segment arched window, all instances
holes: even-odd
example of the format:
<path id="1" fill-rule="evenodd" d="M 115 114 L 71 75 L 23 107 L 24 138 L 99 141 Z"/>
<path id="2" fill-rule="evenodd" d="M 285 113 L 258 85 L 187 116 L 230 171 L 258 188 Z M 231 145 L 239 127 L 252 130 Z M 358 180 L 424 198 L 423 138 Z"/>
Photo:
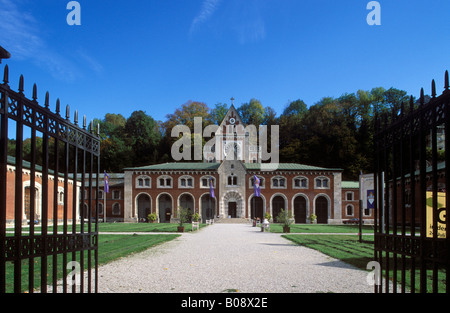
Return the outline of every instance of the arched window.
<path id="1" fill-rule="evenodd" d="M 147 176 L 142 175 L 136 178 L 136 188 L 151 188 L 151 178 Z"/>
<path id="2" fill-rule="evenodd" d="M 103 203 L 99 202 L 98 205 L 98 211 L 99 215 L 104 215 L 104 210 Z"/>
<path id="3" fill-rule="evenodd" d="M 319 177 L 315 179 L 315 188 L 318 189 L 329 189 L 330 187 L 330 183 L 328 178 L 326 177 Z"/>
<path id="4" fill-rule="evenodd" d="M 184 175 L 186 176 L 180 176 L 178 184 L 179 188 L 193 188 L 194 186 L 194 178 L 191 176 Z"/>
<path id="5" fill-rule="evenodd" d="M 287 187 L 287 180 L 286 178 L 281 176 L 276 176 L 278 177 L 273 177 L 271 181 L 272 181 L 272 183 L 271 188 L 276 189 L 286 189 Z"/>
<path id="6" fill-rule="evenodd" d="M 265 188 L 265 179 L 262 177 L 257 175 L 258 178 L 260 182 L 259 185 L 260 183 L 260 188 Z M 249 179 L 249 188 L 253 188 L 254 186 L 254 176 L 252 175 Z"/>
<path id="7" fill-rule="evenodd" d="M 293 179 L 293 189 L 308 189 L 309 182 L 307 178 L 302 176 L 298 176 Z"/>
<path id="8" fill-rule="evenodd" d="M 120 203 L 114 203 L 112 207 L 112 214 L 115 215 L 119 215 L 121 214 L 121 210 Z"/>
<path id="9" fill-rule="evenodd" d="M 346 215 L 349 216 L 353 216 L 354 214 L 354 209 L 353 205 L 347 205 L 346 210 Z"/>
<path id="10" fill-rule="evenodd" d="M 157 187 L 160 188 L 172 188 L 173 186 L 173 182 L 172 177 L 166 175 L 162 175 L 157 178 Z"/>
<path id="11" fill-rule="evenodd" d="M 210 188 L 210 176 L 203 176 L 200 180 L 200 188 Z M 216 186 L 215 182 L 215 178 L 213 177 L 211 177 L 212 187 L 215 188 Z"/>

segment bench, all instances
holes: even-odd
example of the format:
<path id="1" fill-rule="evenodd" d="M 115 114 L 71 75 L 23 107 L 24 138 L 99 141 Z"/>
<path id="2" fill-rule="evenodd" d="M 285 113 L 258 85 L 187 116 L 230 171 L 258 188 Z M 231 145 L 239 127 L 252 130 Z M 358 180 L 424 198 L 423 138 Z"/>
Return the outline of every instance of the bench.
<path id="1" fill-rule="evenodd" d="M 192 222 L 192 230 L 193 232 L 196 227 L 197 231 L 199 230 L 199 222 Z"/>

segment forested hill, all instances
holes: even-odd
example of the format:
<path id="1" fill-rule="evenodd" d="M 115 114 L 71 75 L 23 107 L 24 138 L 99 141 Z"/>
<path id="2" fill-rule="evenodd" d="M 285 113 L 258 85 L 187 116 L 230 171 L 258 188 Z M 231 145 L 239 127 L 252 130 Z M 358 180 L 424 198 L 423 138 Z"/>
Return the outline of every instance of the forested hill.
<path id="1" fill-rule="evenodd" d="M 338 98 L 325 97 L 319 102 L 309 106 L 300 99 L 287 104 L 283 112 L 277 113 L 272 107 L 263 105 L 259 100 L 255 99 L 236 107 L 246 125 L 280 125 L 280 162 L 300 163 L 324 167 L 344 169 L 344 179 L 357 179 L 360 172 L 372 172 L 373 155 L 372 146 L 374 118 L 376 112 L 399 112 L 402 102 L 409 103 L 410 98 L 405 91 L 392 88 L 388 90 L 378 87 L 368 91 L 359 91 L 355 93 L 347 93 Z M 171 157 L 172 144 L 179 138 L 171 138 L 171 130 L 176 125 L 186 125 L 194 132 L 193 117 L 203 117 L 203 127 L 213 124 L 218 125 L 223 119 L 229 108 L 228 104 L 218 103 L 211 107 L 201 102 L 189 101 L 174 112 L 167 115 L 165 121 L 157 121 L 145 112 L 136 110 L 127 118 L 117 113 L 107 113 L 103 119 L 93 121 L 100 124 L 102 141 L 101 150 L 101 159 L 102 171 L 118 172 L 127 167 L 135 167 L 173 161 Z M 203 143 L 210 139 L 204 138 Z"/>

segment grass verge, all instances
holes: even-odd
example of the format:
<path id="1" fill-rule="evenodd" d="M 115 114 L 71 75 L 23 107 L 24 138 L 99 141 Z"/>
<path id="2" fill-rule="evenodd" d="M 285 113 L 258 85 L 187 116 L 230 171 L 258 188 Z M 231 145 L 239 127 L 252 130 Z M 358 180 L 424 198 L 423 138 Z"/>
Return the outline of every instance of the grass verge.
<path id="1" fill-rule="evenodd" d="M 360 269 L 365 270 L 369 262 L 374 260 L 374 251 L 373 236 L 363 236 L 363 243 L 359 243 L 359 236 L 345 235 L 311 236 L 299 235 L 284 235 L 281 236 L 299 245 L 314 249 L 329 256 L 352 265 Z M 402 265 L 402 261 L 400 256 L 395 260 L 390 252 L 389 259 L 383 258 L 384 266 L 388 261 L 390 265 L 389 277 L 391 281 L 396 273 L 398 284 L 401 284 L 401 279 L 405 279 L 405 284 L 408 290 L 412 289 L 411 276 L 415 276 L 416 278 L 414 287 L 417 293 L 420 291 L 420 270 L 417 268 L 421 265 L 416 260 L 416 269 L 412 272 L 411 259 L 405 259 L 406 276 L 402 278 L 402 273 L 401 269 Z M 446 288 L 446 274 L 444 269 L 439 269 L 437 281 L 438 288 L 438 292 L 445 292 Z M 433 275 L 430 263 L 426 271 L 427 281 L 427 290 L 432 291 Z M 397 273 L 392 270 L 394 262 L 397 262 Z M 384 280 L 382 285 L 386 286 L 386 281 Z"/>
<path id="2" fill-rule="evenodd" d="M 131 254 L 140 252 L 163 243 L 173 240 L 181 235 L 175 234 L 162 234 L 158 235 L 99 235 L 99 240 L 98 261 L 99 265 L 105 264 Z M 56 255 L 56 268 L 53 267 L 53 256 L 48 256 L 47 267 L 47 284 L 51 285 L 55 274 L 57 280 L 62 279 L 63 273 L 63 268 L 68 262 L 72 261 L 72 253 L 68 253 L 66 263 L 63 259 L 63 255 L 60 254 Z M 14 284 L 14 265 L 11 261 L 6 263 L 6 292 L 9 293 L 13 292 Z M 29 291 L 29 279 L 30 259 L 22 260 L 22 292 Z M 42 267 L 41 262 L 41 258 L 36 258 L 32 260 L 34 269 L 34 289 L 40 288 L 41 271 Z M 88 252 L 84 252 L 84 269 L 87 270 L 88 260 Z M 77 252 L 75 258 L 78 263 L 81 259 L 81 252 Z M 92 250 L 91 255 L 92 267 L 94 264 L 94 253 Z"/>

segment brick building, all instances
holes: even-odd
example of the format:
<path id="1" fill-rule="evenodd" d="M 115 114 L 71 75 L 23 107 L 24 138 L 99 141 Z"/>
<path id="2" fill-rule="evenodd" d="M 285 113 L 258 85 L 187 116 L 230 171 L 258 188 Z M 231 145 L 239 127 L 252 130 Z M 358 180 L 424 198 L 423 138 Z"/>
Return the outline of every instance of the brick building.
<path id="1" fill-rule="evenodd" d="M 215 144 L 204 150 L 206 162 L 179 162 L 124 169 L 123 180 L 121 174 L 114 174 L 109 176 L 119 178 L 115 183 L 111 184 L 112 190 L 107 197 L 107 221 L 113 220 L 129 222 L 144 221 L 149 213 L 156 213 L 159 223 L 176 222 L 178 208 L 183 207 L 199 213 L 203 222 L 211 218 L 220 219 L 228 218 L 249 219 L 256 217 L 262 218 L 267 211 L 272 217 L 276 217 L 282 209 L 289 210 L 297 223 L 309 223 L 309 217 L 313 214 L 317 216 L 317 223 L 330 224 L 340 224 L 345 219 L 359 217 L 359 182 L 342 182 L 342 169 L 325 168 L 292 163 L 281 163 L 274 169 L 266 168 L 261 161 L 261 147 L 251 143 L 245 131 L 229 132 L 229 127 L 243 125 L 240 117 L 233 105 L 215 134 Z M 261 193 L 260 198 L 254 195 L 254 176 L 258 177 Z M 372 212 L 368 211 L 364 218 L 371 219 Z M 211 196 L 211 184 L 215 196 Z"/>
<path id="2" fill-rule="evenodd" d="M 68 188 L 66 193 L 64 186 L 65 184 L 63 175 L 58 175 L 57 180 L 52 170 L 48 175 L 48 190 L 47 194 L 48 204 L 47 208 L 48 220 L 52 223 L 56 216 L 56 221 L 61 222 L 66 210 L 67 218 L 70 222 L 73 217 L 73 204 L 74 190 L 76 190 L 75 195 L 79 198 L 79 193 L 81 185 L 79 182 L 74 186 L 73 178 L 68 180 Z M 41 222 L 43 214 L 42 196 L 43 190 L 43 178 L 41 166 L 36 166 L 34 190 L 34 216 L 31 216 L 32 201 L 33 197 L 31 187 L 31 176 L 30 163 L 24 160 L 22 171 L 22 224 L 27 224 L 33 221 Z M 8 157 L 7 174 L 7 198 L 6 221 L 8 225 L 14 223 L 15 218 L 14 214 L 15 202 L 15 188 L 16 172 L 15 159 L 12 157 Z M 67 201 L 67 205 L 65 209 L 65 201 Z M 80 216 L 78 209 L 77 216 Z"/>
<path id="3" fill-rule="evenodd" d="M 342 182 L 342 170 L 312 166 L 294 163 L 279 163 L 276 168 L 269 168 L 261 162 L 262 155 L 261 148 L 249 139 L 246 130 L 229 135 L 230 126 L 242 125 L 242 121 L 233 105 L 215 134 L 216 143 L 205 150 L 205 162 L 176 162 L 133 168 L 126 168 L 123 173 L 109 173 L 109 193 L 104 193 L 104 174 L 100 174 L 98 200 L 95 194 L 95 176 L 92 188 L 92 209 L 97 202 L 100 219 L 109 222 L 133 222 L 146 221 L 148 213 L 156 213 L 159 223 L 177 222 L 178 208 L 183 207 L 199 213 L 203 222 L 209 219 L 219 219 L 232 218 L 243 219 L 262 218 L 267 211 L 272 217 L 276 217 L 282 209 L 289 210 L 298 224 L 309 223 L 309 217 L 313 214 L 317 216 L 317 223 L 326 224 L 341 224 L 344 220 L 359 217 L 359 182 Z M 75 188 L 73 180 L 69 180 L 68 195 L 64 197 L 64 179 L 58 179 L 58 193 L 55 197 L 54 178 L 50 172 L 48 186 L 48 219 L 52 222 L 55 203 L 57 207 L 58 220 L 62 218 L 66 198 L 68 219 L 72 220 L 74 189 L 80 200 L 81 176 L 79 175 Z M 23 174 L 23 222 L 26 223 L 33 219 L 40 221 L 42 214 L 41 191 L 42 175 L 37 168 L 36 173 L 35 217 L 30 217 L 30 171 L 24 163 Z M 85 217 L 89 216 L 89 189 L 84 190 L 84 204 L 76 207 L 76 216 L 79 221 L 81 214 L 81 206 Z M 14 221 L 14 192 L 8 192 L 7 222 Z M 14 188 L 15 168 L 12 158 L 8 168 L 8 186 Z M 260 197 L 254 195 L 254 177 L 259 179 Z M 372 211 L 365 211 L 363 218 L 367 220 L 373 220 Z M 211 196 L 211 185 L 215 196 Z"/>

